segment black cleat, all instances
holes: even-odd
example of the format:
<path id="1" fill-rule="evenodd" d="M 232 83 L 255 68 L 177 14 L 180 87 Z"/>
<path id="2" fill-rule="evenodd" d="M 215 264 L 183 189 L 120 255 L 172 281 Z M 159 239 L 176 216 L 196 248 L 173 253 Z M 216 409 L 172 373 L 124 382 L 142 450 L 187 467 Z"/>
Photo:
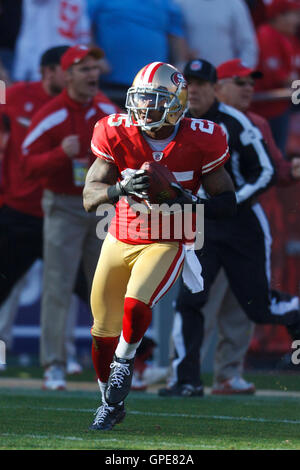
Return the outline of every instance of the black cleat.
<path id="1" fill-rule="evenodd" d="M 134 359 L 124 359 L 114 356 L 113 362 L 110 366 L 111 370 L 106 389 L 105 394 L 105 399 L 109 405 L 114 405 L 124 400 L 130 392 L 132 380 L 134 365 Z"/>
<path id="2" fill-rule="evenodd" d="M 126 416 L 126 412 L 124 407 L 124 403 L 114 406 L 110 406 L 105 403 L 98 408 L 95 413 L 95 418 L 93 423 L 89 429 L 92 430 L 100 430 L 107 431 L 112 430 L 113 426 L 121 422 Z"/>
<path id="3" fill-rule="evenodd" d="M 158 394 L 159 396 L 166 397 L 176 396 L 183 397 L 202 397 L 204 394 L 203 385 L 195 386 L 191 384 L 177 384 L 177 383 L 172 386 L 168 388 L 165 388 L 159 389 Z"/>

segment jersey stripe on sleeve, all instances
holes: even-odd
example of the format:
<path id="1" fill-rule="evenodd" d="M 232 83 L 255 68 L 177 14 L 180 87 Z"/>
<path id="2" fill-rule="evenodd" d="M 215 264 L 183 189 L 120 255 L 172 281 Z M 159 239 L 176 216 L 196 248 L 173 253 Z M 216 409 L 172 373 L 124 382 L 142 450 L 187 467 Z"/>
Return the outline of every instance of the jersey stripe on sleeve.
<path id="1" fill-rule="evenodd" d="M 96 146 L 95 146 L 92 141 L 91 146 L 91 148 L 94 154 L 98 157 L 104 160 L 109 161 L 114 161 L 114 158 L 110 155 L 104 153 L 98 150 Z"/>
<path id="2" fill-rule="evenodd" d="M 207 164 L 202 167 L 202 174 L 205 174 L 211 171 L 219 166 L 225 162 L 227 158 L 229 151 L 229 147 L 227 147 L 226 151 L 222 156 L 215 160 Z"/>

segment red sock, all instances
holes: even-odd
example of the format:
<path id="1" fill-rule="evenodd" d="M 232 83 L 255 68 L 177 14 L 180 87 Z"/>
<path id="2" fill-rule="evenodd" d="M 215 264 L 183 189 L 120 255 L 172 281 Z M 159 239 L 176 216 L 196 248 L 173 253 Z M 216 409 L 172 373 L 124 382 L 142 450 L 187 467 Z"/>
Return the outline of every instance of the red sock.
<path id="1" fill-rule="evenodd" d="M 152 318 L 152 311 L 150 307 L 144 303 L 136 299 L 126 297 L 124 303 L 123 331 L 123 336 L 126 342 L 130 344 L 135 343 L 142 339 L 145 333 L 150 325 Z"/>
<path id="2" fill-rule="evenodd" d="M 92 359 L 93 363 L 98 379 L 102 382 L 107 383 L 110 373 L 110 365 L 113 359 L 113 356 L 118 343 L 119 337 L 99 337 L 93 336 L 92 349 Z"/>

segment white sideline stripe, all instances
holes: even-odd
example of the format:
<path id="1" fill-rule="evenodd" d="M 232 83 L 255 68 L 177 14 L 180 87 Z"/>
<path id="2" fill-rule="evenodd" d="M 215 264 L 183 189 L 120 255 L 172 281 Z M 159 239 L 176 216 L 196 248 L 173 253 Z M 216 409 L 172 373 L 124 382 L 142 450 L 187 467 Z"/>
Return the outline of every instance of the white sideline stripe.
<path id="1" fill-rule="evenodd" d="M 153 416 L 168 417 L 192 418 L 199 419 L 227 420 L 238 421 L 253 422 L 270 423 L 293 424 L 300 424 L 300 420 L 276 420 L 265 418 L 261 418 L 239 417 L 230 416 L 214 415 L 194 415 L 174 413 L 155 413 L 149 412 L 129 411 L 128 414 L 143 415 Z"/>
<path id="2" fill-rule="evenodd" d="M 149 412 L 136 411 L 127 411 L 127 414 L 144 416 L 165 417 L 187 418 L 198 419 L 227 420 L 232 421 L 252 422 L 261 423 L 293 424 L 298 425 L 300 424 L 300 420 L 276 419 L 262 418 L 240 417 L 231 416 L 215 415 L 196 415 L 190 414 Z M 95 412 L 95 409 L 62 408 L 50 407 L 25 407 L 28 409 L 37 409 L 45 411 L 54 411 L 90 413 Z M 15 408 L 23 409 L 23 406 L 1 406 L 0 409 Z"/>
<path id="3" fill-rule="evenodd" d="M 80 438 L 69 436 L 47 435 L 22 434 L 13 433 L 0 433 L 0 436 L 9 437 L 22 437 L 34 439 L 59 439 L 75 441 L 95 441 L 94 436 L 91 436 L 90 439 L 86 438 Z M 211 445 L 199 444 L 189 444 L 189 448 L 193 448 L 197 449 L 199 448 L 218 449 L 225 449 L 228 447 L 223 447 Z M 111 439 L 105 439 L 101 434 L 101 441 L 106 443 L 111 442 L 116 442 L 120 439 L 109 438 Z M 178 442 L 161 442 L 160 440 L 160 445 L 174 446 L 178 446 Z M 144 441 L 142 442 L 147 445 L 155 443 L 157 441 L 151 440 Z"/>
<path id="4" fill-rule="evenodd" d="M 90 439 L 82 438 L 71 436 L 51 435 L 45 435 L 27 434 L 7 433 L 2 433 L 0 434 L 1 436 L 12 437 L 21 437 L 19 436 L 35 439 L 47 439 L 51 438 L 56 439 L 61 439 L 75 441 L 80 441 L 93 440 L 94 442 L 94 438 L 92 436 Z M 110 438 L 112 439 L 105 439 L 105 442 L 115 442 L 118 440 L 114 438 Z"/>

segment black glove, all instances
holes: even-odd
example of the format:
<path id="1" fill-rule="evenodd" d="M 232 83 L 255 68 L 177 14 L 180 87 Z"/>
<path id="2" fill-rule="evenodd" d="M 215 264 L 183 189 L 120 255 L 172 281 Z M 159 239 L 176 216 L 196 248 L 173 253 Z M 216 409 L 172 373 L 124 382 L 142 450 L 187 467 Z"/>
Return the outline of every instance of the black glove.
<path id="1" fill-rule="evenodd" d="M 212 197 L 208 199 L 202 199 L 198 196 L 195 196 L 187 191 L 180 185 L 176 183 L 170 183 L 172 187 L 176 190 L 178 197 L 168 203 L 173 204 L 178 203 L 183 209 L 185 204 L 190 204 L 193 212 L 196 210 L 196 204 L 204 204 L 204 213 L 206 218 L 211 219 L 222 219 L 235 216 L 236 215 L 237 207 L 235 192 L 233 191 L 225 191 Z"/>
<path id="2" fill-rule="evenodd" d="M 173 200 L 169 202 L 176 203 L 177 203 L 183 206 L 185 204 L 191 204 L 193 205 L 201 203 L 201 201 L 199 197 L 194 195 L 188 191 L 183 188 L 179 183 L 171 182 L 173 183 L 170 183 L 171 187 L 177 192 L 177 197 Z"/>
<path id="3" fill-rule="evenodd" d="M 149 187 L 149 177 L 145 170 L 139 170 L 131 176 L 127 177 L 123 180 L 121 182 L 117 182 L 114 186 L 110 186 L 107 191 L 107 194 L 110 200 L 114 203 L 118 201 L 121 196 L 129 195 L 133 195 L 143 199 L 147 194 L 147 190 Z"/>
<path id="4" fill-rule="evenodd" d="M 126 178 L 119 183 L 122 190 L 122 195 L 134 195 L 139 197 L 143 197 L 147 194 L 147 190 L 149 187 L 149 177 L 145 170 L 138 170 L 135 174 L 131 176 Z"/>

